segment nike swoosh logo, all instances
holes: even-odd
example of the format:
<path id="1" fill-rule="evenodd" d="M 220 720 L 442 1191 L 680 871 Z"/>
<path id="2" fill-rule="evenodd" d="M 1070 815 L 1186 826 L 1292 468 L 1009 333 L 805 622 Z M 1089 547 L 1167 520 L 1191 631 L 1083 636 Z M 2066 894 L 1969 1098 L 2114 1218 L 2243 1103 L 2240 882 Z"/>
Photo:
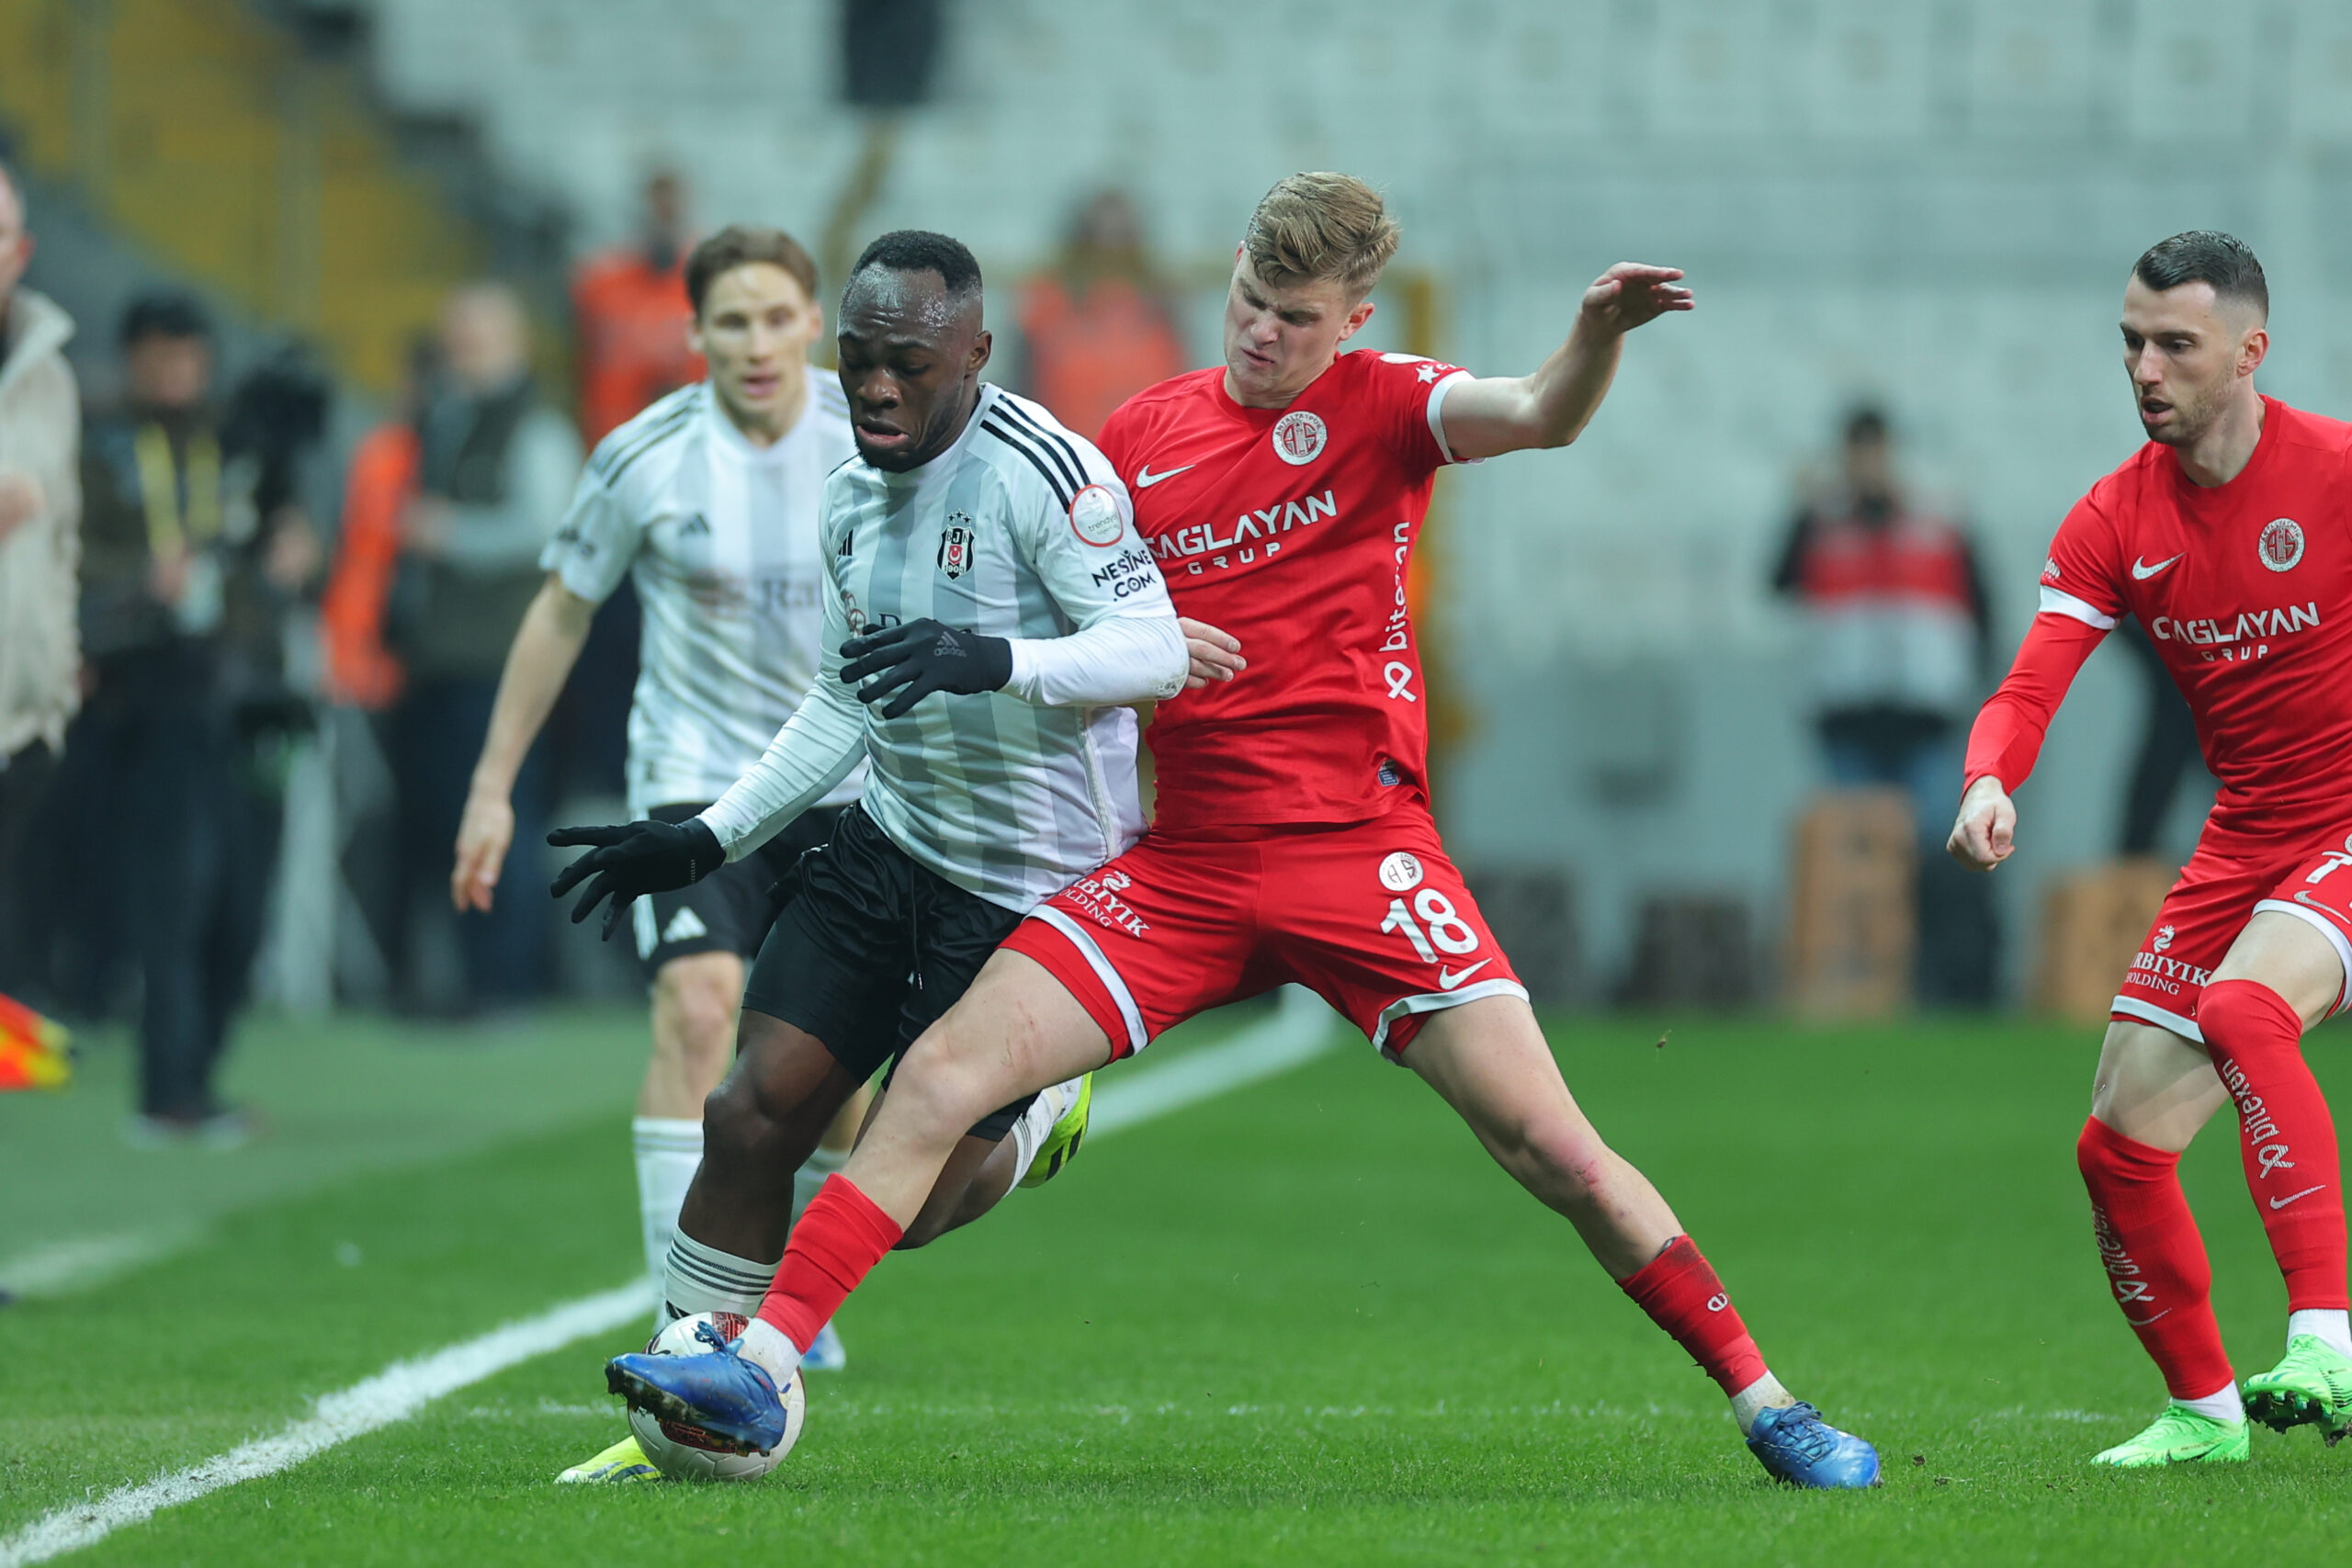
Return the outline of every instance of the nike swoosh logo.
<path id="1" fill-rule="evenodd" d="M 2150 566 L 2136 558 L 2132 568 L 2132 573 L 2135 581 L 2145 581 L 2160 574 L 2184 557 L 2183 553 Z"/>
<path id="2" fill-rule="evenodd" d="M 1439 978 L 1442 990 L 1450 991 L 1457 987 L 1479 971 L 1491 964 L 1494 960 L 1484 960 L 1457 973 L 1442 966 Z"/>
<path id="3" fill-rule="evenodd" d="M 2133 1319 L 2125 1314 L 2127 1325 L 2136 1327 L 2146 1326 L 2167 1315 L 2172 1309 L 2167 1309 L 2144 1319 Z"/>
<path id="4" fill-rule="evenodd" d="M 1197 465 L 1187 465 L 1155 474 L 1150 471 L 1148 463 L 1137 471 L 1134 485 L 1138 490 L 1147 488 L 1187 471 Z"/>
<path id="5" fill-rule="evenodd" d="M 2274 1211 L 2283 1208 L 2302 1197 L 2324 1190 L 2324 1184 L 2314 1186 L 2283 1198 L 2275 1198 L 2268 1201 L 2269 1208 Z"/>

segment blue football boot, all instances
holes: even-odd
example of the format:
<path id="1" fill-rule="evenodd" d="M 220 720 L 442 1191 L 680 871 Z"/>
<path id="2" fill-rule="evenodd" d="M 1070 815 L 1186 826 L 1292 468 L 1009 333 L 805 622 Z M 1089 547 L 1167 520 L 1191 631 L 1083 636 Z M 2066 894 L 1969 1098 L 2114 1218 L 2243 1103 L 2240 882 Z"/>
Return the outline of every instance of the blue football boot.
<path id="1" fill-rule="evenodd" d="M 1877 1450 L 1866 1440 L 1829 1426 L 1812 1404 L 1801 1403 L 1787 1407 L 1767 1408 L 1757 1416 L 1746 1442 L 1768 1472 L 1777 1479 L 1797 1486 L 1818 1488 L 1864 1488 L 1881 1484 L 1881 1465 Z"/>
<path id="2" fill-rule="evenodd" d="M 711 1347 L 710 1353 L 692 1355 L 634 1353 L 613 1358 L 606 1365 L 608 1390 L 657 1417 L 695 1427 L 747 1452 L 770 1452 L 784 1439 L 787 1415 L 773 1378 L 763 1368 L 744 1358 L 707 1323 L 697 1325 L 697 1338 Z"/>

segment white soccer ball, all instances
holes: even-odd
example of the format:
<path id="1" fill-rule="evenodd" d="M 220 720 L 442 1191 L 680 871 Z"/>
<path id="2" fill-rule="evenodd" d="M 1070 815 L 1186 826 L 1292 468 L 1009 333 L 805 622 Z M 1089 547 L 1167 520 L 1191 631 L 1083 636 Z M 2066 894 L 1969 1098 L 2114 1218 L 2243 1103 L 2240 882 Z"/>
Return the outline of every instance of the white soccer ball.
<path id="1" fill-rule="evenodd" d="M 797 1443 L 805 1423 L 805 1391 L 797 1370 L 782 1393 L 786 1422 L 784 1436 L 772 1450 L 747 1454 L 735 1452 L 705 1432 L 683 1423 L 658 1420 L 650 1412 L 630 1408 L 627 1420 L 648 1459 L 670 1480 L 754 1480 L 773 1471 Z M 698 1314 L 670 1323 L 648 1344 L 647 1352 L 658 1355 L 711 1354 L 713 1348 L 697 1337 L 697 1325 L 709 1323 L 725 1341 L 740 1337 L 748 1320 L 735 1313 Z"/>

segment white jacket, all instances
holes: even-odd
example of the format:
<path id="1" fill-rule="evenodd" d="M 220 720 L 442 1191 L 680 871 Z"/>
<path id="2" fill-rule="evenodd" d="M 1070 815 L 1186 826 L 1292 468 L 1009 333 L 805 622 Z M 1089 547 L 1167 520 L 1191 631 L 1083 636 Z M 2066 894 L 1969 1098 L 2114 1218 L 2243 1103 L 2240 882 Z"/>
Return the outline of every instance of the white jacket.
<path id="1" fill-rule="evenodd" d="M 0 472 L 28 475 L 43 498 L 41 512 L 0 540 L 0 761 L 36 739 L 62 749 L 67 724 L 78 707 L 79 648 L 76 609 L 80 552 L 79 400 L 74 378 L 61 351 L 75 329 L 70 316 L 42 295 L 19 287 L 7 302 L 5 338 L 0 338 Z"/>

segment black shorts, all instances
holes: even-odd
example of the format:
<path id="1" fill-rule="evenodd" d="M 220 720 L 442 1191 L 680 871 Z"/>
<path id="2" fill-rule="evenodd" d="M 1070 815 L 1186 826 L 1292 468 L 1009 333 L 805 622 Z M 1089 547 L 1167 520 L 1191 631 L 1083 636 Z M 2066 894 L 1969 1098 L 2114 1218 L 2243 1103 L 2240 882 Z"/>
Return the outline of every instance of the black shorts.
<path id="1" fill-rule="evenodd" d="M 778 913 L 791 897 L 793 870 L 802 854 L 827 841 L 846 807 L 820 807 L 806 812 L 752 855 L 729 863 L 688 886 L 639 898 L 632 910 L 637 950 L 650 981 L 665 964 L 681 957 L 712 952 L 733 953 L 748 960 L 759 952 Z M 706 809 L 705 805 L 677 804 L 652 807 L 648 816 L 665 822 L 684 822 Z"/>
<path id="2" fill-rule="evenodd" d="M 890 1064 L 961 996 L 997 946 L 1023 919 L 1023 913 L 991 903 L 938 876 L 906 854 L 856 805 L 844 808 L 831 840 L 798 863 L 797 893 L 780 913 L 752 970 L 741 1004 L 814 1035 L 849 1072 L 862 1078 Z M 1031 1093 L 992 1113 L 970 1129 L 973 1135 L 1001 1141 L 1035 1099 Z"/>

